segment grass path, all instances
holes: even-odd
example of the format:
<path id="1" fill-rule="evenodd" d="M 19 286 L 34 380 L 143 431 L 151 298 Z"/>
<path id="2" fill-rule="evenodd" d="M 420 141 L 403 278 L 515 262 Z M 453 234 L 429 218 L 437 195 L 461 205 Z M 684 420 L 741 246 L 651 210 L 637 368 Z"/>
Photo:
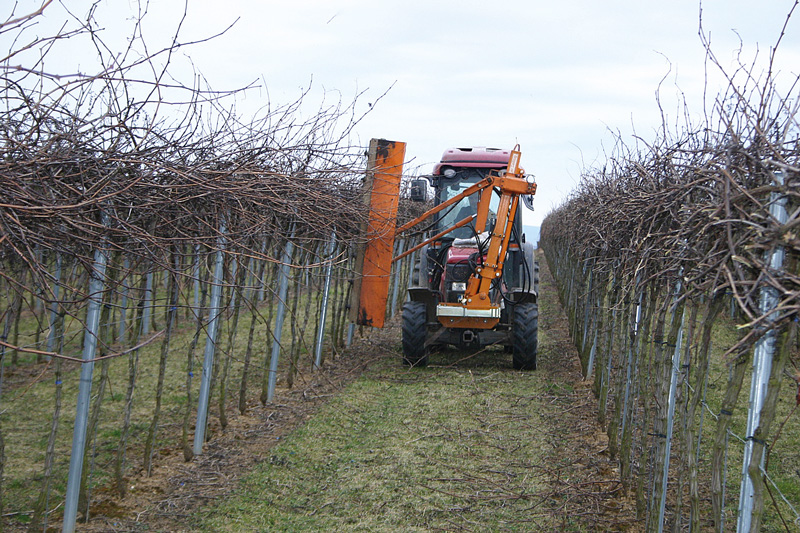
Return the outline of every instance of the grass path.
<path id="1" fill-rule="evenodd" d="M 539 370 L 532 372 L 513 371 L 509 355 L 494 349 L 471 355 L 449 351 L 433 355 L 427 369 L 406 369 L 399 364 L 399 330 L 389 330 L 375 346 L 386 352 L 357 380 L 333 398 L 298 429 L 285 437 L 229 497 L 199 514 L 191 528 L 208 531 L 578 531 L 615 528 L 627 522 L 612 467 L 604 454 L 605 439 L 594 419 L 595 405 L 587 384 L 581 382 L 576 354 L 566 333 L 565 321 L 548 272 L 543 264 L 542 281 Z"/>

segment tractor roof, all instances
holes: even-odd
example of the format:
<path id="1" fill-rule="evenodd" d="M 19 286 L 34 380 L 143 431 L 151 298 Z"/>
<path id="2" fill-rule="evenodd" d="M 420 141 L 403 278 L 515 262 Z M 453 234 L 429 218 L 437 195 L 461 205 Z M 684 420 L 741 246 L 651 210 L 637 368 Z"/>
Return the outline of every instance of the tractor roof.
<path id="1" fill-rule="evenodd" d="M 446 150 L 443 154 L 440 162 L 434 168 L 434 175 L 440 175 L 445 167 L 488 168 L 503 168 L 507 166 L 510 155 L 510 151 L 496 148 L 474 147 L 469 148 L 451 148 Z"/>

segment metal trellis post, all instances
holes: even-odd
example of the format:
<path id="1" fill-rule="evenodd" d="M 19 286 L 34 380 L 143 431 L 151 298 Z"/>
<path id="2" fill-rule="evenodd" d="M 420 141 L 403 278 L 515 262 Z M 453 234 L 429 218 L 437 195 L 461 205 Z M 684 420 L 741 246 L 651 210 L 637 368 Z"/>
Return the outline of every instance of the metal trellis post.
<path id="1" fill-rule="evenodd" d="M 286 307 L 286 302 L 288 291 L 288 285 L 289 271 L 293 247 L 292 239 L 294 231 L 292 230 L 290 237 L 286 243 L 281 265 L 279 270 L 278 291 L 278 306 L 276 312 L 276 318 L 274 330 L 274 337 L 271 355 L 268 381 L 267 402 L 271 402 L 274 397 L 281 344 L 281 339 Z"/>
<path id="2" fill-rule="evenodd" d="M 744 451 L 737 524 L 737 533 L 749 532 L 752 520 L 754 489 L 749 473 L 750 464 L 754 459 L 760 462 L 763 469 L 764 456 L 752 458 L 754 431 L 759 427 L 761 410 L 766 398 L 776 340 L 776 333 L 772 326 L 774 310 L 779 301 L 778 290 L 765 284 L 760 290 L 759 299 L 759 310 L 763 315 L 770 313 L 767 322 L 768 329 L 756 342 L 753 359 L 753 365 Z M 780 226 L 787 223 L 786 197 L 772 191 L 770 195 L 770 213 Z M 773 271 L 780 271 L 783 267 L 785 253 L 783 246 L 775 246 L 769 254 L 769 268 Z M 775 180 L 778 185 L 783 185 L 783 172 L 774 172 Z"/>
<path id="3" fill-rule="evenodd" d="M 634 352 L 635 348 L 638 344 L 639 338 L 639 330 L 641 318 L 641 314 L 643 295 L 643 289 L 639 286 L 642 272 L 638 272 L 636 277 L 635 288 L 639 291 L 638 300 L 636 306 L 635 316 L 633 328 L 633 342 L 628 344 L 627 350 L 626 379 L 624 397 L 623 396 L 622 420 L 621 429 L 623 434 L 625 432 L 627 421 L 628 405 L 630 397 L 631 375 L 634 362 Z"/>
<path id="4" fill-rule="evenodd" d="M 221 306 L 224 250 L 226 242 L 224 235 L 226 230 L 224 222 L 221 223 L 212 282 L 209 322 L 206 330 L 207 332 L 200 388 L 198 399 L 198 406 L 193 445 L 193 451 L 196 456 L 202 454 L 207 420 L 210 391 L 210 384 L 216 345 L 219 317 L 222 311 Z"/>
<path id="5" fill-rule="evenodd" d="M 118 326 L 118 333 L 117 338 L 119 343 L 124 345 L 127 326 L 127 313 L 129 289 L 127 279 L 128 273 L 130 269 L 130 262 L 127 256 L 123 260 L 123 278 L 121 285 L 120 320 Z"/>
<path id="6" fill-rule="evenodd" d="M 586 274 L 586 269 L 589 268 L 589 277 L 584 306 L 584 320 L 581 345 L 581 350 L 582 354 L 585 349 L 588 337 L 590 326 L 591 296 L 593 288 L 593 283 L 594 271 L 593 266 L 589 266 L 588 261 L 584 269 L 584 277 Z M 587 376 L 589 375 L 589 371 L 587 371 Z"/>
<path id="7" fill-rule="evenodd" d="M 314 368 L 318 369 L 321 364 L 323 340 L 329 300 L 329 296 L 332 274 L 333 260 L 336 244 L 336 233 L 332 232 L 327 254 L 328 258 L 325 271 L 325 279 L 323 291 L 323 296 L 320 314 L 315 350 Z"/>
<path id="8" fill-rule="evenodd" d="M 152 321 L 152 311 L 154 291 L 153 290 L 153 279 L 154 275 L 152 269 L 146 273 L 146 279 L 145 300 L 143 305 L 142 320 L 142 337 L 146 336 L 149 334 Z"/>
<path id="9" fill-rule="evenodd" d="M 414 284 L 414 270 L 416 266 L 415 260 L 415 256 L 417 252 L 413 252 L 408 258 L 409 270 L 407 289 L 413 288 Z M 417 273 L 420 280 L 424 274 L 425 275 L 427 274 L 422 272 L 422 267 L 420 264 L 420 271 Z M 406 299 L 408 299 L 408 291 L 406 291 Z"/>
<path id="10" fill-rule="evenodd" d="M 403 268 L 403 261 L 395 262 L 395 268 L 391 301 L 391 316 L 394 316 L 396 312 L 396 307 L 399 291 L 399 283 Z M 399 253 L 405 250 L 405 239 L 401 238 L 398 242 L 397 251 Z"/>
<path id="11" fill-rule="evenodd" d="M 199 314 L 200 290 L 200 245 L 196 244 L 194 248 L 194 263 L 192 268 L 193 290 L 193 308 L 194 313 Z"/>
<path id="12" fill-rule="evenodd" d="M 589 378 L 593 372 L 596 354 L 597 342 L 597 335 L 598 333 L 596 328 L 593 335 L 593 341 L 591 346 L 585 379 Z"/>
<path id="13" fill-rule="evenodd" d="M 89 282 L 89 295 L 82 358 L 76 412 L 64 509 L 63 532 L 72 533 L 75 529 L 85 447 L 89 413 L 94 360 L 97 344 L 108 257 L 104 242 L 95 250 L 94 261 Z M 107 225 L 107 215 L 102 212 L 103 223 Z"/>
<path id="14" fill-rule="evenodd" d="M 667 494 L 668 474 L 669 472 L 671 448 L 674 424 L 674 419 L 676 402 L 678 377 L 681 370 L 681 350 L 685 318 L 683 314 L 681 324 L 677 338 L 672 360 L 672 368 L 668 401 L 668 405 L 667 426 L 662 479 L 661 497 L 659 515 L 659 533 L 663 531 Z"/>

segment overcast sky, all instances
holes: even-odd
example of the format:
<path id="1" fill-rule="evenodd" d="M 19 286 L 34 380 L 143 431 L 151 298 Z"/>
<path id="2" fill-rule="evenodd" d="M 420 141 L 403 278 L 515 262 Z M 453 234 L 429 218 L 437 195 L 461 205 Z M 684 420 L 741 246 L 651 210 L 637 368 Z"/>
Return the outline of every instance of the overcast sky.
<path id="1" fill-rule="evenodd" d="M 207 37 L 238 21 L 224 36 L 186 50 L 195 66 L 216 89 L 235 88 L 260 78 L 265 87 L 241 97 L 239 110 L 261 107 L 268 97 L 273 104 L 291 103 L 311 83 L 307 104 L 313 110 L 324 99 L 349 101 L 364 90 L 358 109 L 366 110 L 384 91 L 390 90 L 358 127 L 356 141 L 366 146 L 372 136 L 407 142 L 408 169 L 428 173 L 446 147 L 457 146 L 522 147 L 522 166 L 538 178 L 537 212 L 526 216 L 526 223 L 538 225 L 549 210 L 558 205 L 575 186 L 583 168 L 600 164 L 613 143 L 609 129 L 626 137 L 633 131 L 650 140 L 661 123 L 655 95 L 660 82 L 662 106 L 672 124 L 680 111 L 678 92 L 683 93 L 694 115 L 702 115 L 702 94 L 706 77 L 705 54 L 699 38 L 700 4 L 697 0 L 644 1 L 640 0 L 523 0 L 469 1 L 407 0 L 403 2 L 352 0 L 277 1 L 237 0 L 191 0 L 181 36 L 185 40 Z M 746 63 L 757 53 L 765 61 L 795 0 L 705 0 L 702 4 L 702 22 L 717 58 L 731 66 L 741 42 Z M 145 36 L 153 40 L 168 38 L 183 11 L 179 1 L 154 2 L 144 23 Z M 800 72 L 800 13 L 796 13 L 780 46 L 777 65 L 785 81 Z M 101 0 L 97 16 L 109 32 L 119 31 L 117 23 L 130 18 L 137 5 L 133 0 Z M 724 87 L 722 79 L 713 68 L 708 74 L 708 92 L 713 95 Z M 44 13 L 48 23 L 63 17 L 63 7 L 55 4 Z M 75 14 L 86 13 L 89 1 L 68 2 Z"/>

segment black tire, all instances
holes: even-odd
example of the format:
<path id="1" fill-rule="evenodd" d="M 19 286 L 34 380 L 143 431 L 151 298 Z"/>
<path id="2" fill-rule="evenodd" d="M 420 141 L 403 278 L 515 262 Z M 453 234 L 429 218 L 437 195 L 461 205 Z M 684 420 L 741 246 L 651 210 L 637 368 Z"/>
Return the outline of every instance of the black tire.
<path id="1" fill-rule="evenodd" d="M 402 311 L 402 338 L 403 364 L 414 367 L 423 367 L 427 365 L 429 351 L 425 344 L 427 334 L 426 321 L 427 323 L 426 306 L 423 302 L 409 301 L 404 303 Z"/>
<path id="2" fill-rule="evenodd" d="M 514 306 L 514 313 L 512 327 L 512 352 L 513 368 L 520 370 L 535 370 L 537 363 L 538 337 L 538 303 L 520 303 Z"/>

